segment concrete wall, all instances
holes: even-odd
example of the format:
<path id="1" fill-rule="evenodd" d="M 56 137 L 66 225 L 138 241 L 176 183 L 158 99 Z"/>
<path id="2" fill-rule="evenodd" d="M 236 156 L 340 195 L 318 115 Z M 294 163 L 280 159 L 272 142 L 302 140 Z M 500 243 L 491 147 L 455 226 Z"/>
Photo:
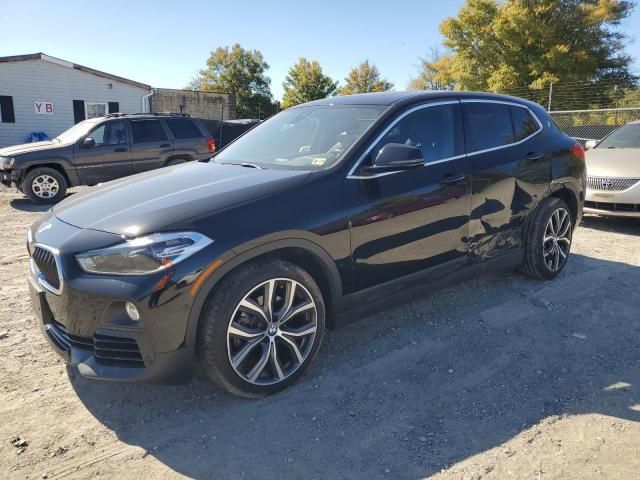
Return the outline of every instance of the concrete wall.
<path id="1" fill-rule="evenodd" d="M 0 147 L 23 143 L 26 135 L 35 131 L 43 131 L 51 138 L 74 125 L 73 99 L 99 103 L 119 102 L 119 112 L 134 113 L 142 111 L 142 98 L 148 91 L 144 89 L 123 83 L 43 60 L 27 60 L 23 61 L 0 63 L 0 94 L 13 97 L 15 123 L 0 122 Z M 49 115 L 39 115 L 34 112 L 34 101 L 52 102 L 54 111 Z"/>
<path id="2" fill-rule="evenodd" d="M 227 120 L 236 118 L 235 99 L 235 95 L 209 92 L 204 92 L 185 90 L 161 89 L 154 89 L 154 92 L 150 99 L 150 107 L 152 112 L 174 112 L 185 113 L 198 118 L 213 120 Z"/>

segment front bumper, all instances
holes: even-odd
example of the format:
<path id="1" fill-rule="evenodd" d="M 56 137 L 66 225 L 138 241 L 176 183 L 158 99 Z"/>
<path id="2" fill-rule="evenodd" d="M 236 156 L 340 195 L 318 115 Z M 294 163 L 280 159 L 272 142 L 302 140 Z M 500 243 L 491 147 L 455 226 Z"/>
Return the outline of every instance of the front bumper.
<path id="1" fill-rule="evenodd" d="M 600 215 L 605 216 L 620 217 L 633 218 L 640 218 L 640 209 L 631 210 L 629 211 L 625 210 L 621 210 L 611 209 L 609 205 L 601 206 L 601 204 L 596 204 L 593 206 L 584 206 L 584 213 Z M 620 204 L 616 204 L 614 208 L 620 208 Z"/>
<path id="2" fill-rule="evenodd" d="M 10 187 L 14 184 L 17 186 L 19 183 L 19 174 L 14 171 L 4 171 L 0 170 L 0 183 L 4 184 L 5 186 Z"/>
<path id="3" fill-rule="evenodd" d="M 55 319 L 47 297 L 53 294 L 45 291 L 31 275 L 29 283 L 31 302 L 40 327 L 49 344 L 66 362 L 77 368 L 79 374 L 85 377 L 94 379 L 146 383 L 159 383 L 172 384 L 184 382 L 190 378 L 194 355 L 194 346 L 180 348 L 174 351 L 162 353 L 155 353 L 151 340 L 145 331 L 135 331 L 110 328 L 97 328 L 92 336 L 78 335 L 69 332 L 66 326 Z"/>
<path id="4" fill-rule="evenodd" d="M 32 306 L 44 335 L 53 349 L 84 376 L 96 379 L 152 383 L 182 383 L 191 377 L 194 355 L 194 345 L 185 340 L 191 301 L 185 293 L 190 287 L 180 285 L 175 281 L 167 281 L 162 289 L 154 288 L 159 279 L 151 275 L 137 278 L 100 276 L 84 274 L 78 266 L 72 250 L 79 243 L 88 247 L 113 242 L 113 234 L 80 229 L 64 223 L 49 214 L 32 228 L 34 240 L 30 245 L 29 289 Z M 133 302 L 140 313 L 139 321 L 130 320 L 124 307 L 128 301 Z M 44 265 L 38 249 L 48 249 L 50 257 L 55 256 L 55 261 Z"/>
<path id="5" fill-rule="evenodd" d="M 619 191 L 603 190 L 599 190 L 587 188 L 586 192 L 584 210 L 585 213 L 595 214 L 608 216 L 640 218 L 640 181 L 628 189 Z"/>

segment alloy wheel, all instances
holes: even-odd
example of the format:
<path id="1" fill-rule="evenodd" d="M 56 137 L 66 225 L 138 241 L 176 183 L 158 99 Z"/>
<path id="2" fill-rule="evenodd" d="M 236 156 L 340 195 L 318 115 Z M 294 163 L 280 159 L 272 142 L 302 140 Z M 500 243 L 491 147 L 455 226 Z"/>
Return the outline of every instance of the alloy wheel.
<path id="1" fill-rule="evenodd" d="M 569 254 L 571 243 L 572 225 L 570 216 L 566 209 L 562 208 L 557 208 L 551 215 L 547 223 L 543 240 L 543 253 L 545 265 L 550 271 L 555 272 L 559 270 L 564 264 Z"/>
<path id="2" fill-rule="evenodd" d="M 47 174 L 43 174 L 34 178 L 32 182 L 32 190 L 34 194 L 40 198 L 47 199 L 57 196 L 56 195 L 59 191 L 59 184 L 57 180 L 53 177 Z"/>
<path id="3" fill-rule="evenodd" d="M 249 291 L 237 305 L 230 320 L 227 330 L 227 350 L 229 362 L 236 374 L 249 383 L 256 385 L 272 385 L 283 381 L 292 375 L 306 360 L 313 347 L 317 330 L 317 307 L 309 291 L 301 284 L 293 279 L 283 278 L 274 278 L 261 283 Z"/>

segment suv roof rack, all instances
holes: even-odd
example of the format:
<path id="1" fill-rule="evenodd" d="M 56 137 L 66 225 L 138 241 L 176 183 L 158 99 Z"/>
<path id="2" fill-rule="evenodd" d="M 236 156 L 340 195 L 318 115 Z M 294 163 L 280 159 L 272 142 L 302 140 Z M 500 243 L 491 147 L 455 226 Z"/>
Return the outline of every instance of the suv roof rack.
<path id="1" fill-rule="evenodd" d="M 140 116 L 151 116 L 174 117 L 190 117 L 190 115 L 185 113 L 171 112 L 151 112 L 147 113 L 110 113 L 104 116 L 107 118 L 119 117 Z"/>

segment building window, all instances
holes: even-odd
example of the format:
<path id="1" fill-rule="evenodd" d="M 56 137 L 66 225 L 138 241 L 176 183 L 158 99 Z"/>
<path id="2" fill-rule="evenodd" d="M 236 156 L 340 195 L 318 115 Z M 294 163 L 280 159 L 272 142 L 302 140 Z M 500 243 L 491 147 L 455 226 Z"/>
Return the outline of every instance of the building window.
<path id="1" fill-rule="evenodd" d="M 11 96 L 0 96 L 0 122 L 5 123 L 15 123 L 15 117 L 13 104 L 13 100 Z"/>
<path id="2" fill-rule="evenodd" d="M 87 119 L 105 116 L 108 112 L 107 103 L 95 103 L 85 102 L 85 118 Z"/>

